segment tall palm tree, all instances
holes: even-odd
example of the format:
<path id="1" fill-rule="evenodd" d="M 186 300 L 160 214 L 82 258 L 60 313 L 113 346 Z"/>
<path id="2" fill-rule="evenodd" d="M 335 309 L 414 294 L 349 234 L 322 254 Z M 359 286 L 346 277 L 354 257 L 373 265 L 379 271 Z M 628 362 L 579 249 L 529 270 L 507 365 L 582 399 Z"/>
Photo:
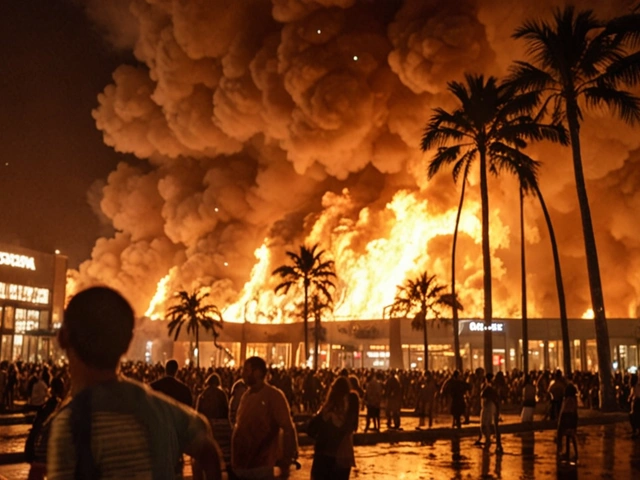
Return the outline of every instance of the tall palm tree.
<path id="1" fill-rule="evenodd" d="M 590 10 L 576 12 L 572 6 L 556 10 L 552 22 L 529 20 L 516 30 L 513 37 L 526 40 L 533 63 L 518 61 L 513 68 L 510 80 L 522 90 L 542 90 L 547 93 L 546 104 L 552 107 L 554 118 L 564 121 L 569 129 L 576 187 L 581 217 L 592 306 L 594 314 L 603 409 L 610 410 L 615 408 L 615 394 L 612 383 L 611 355 L 597 251 L 582 163 L 580 136 L 582 114 L 580 102 L 584 102 L 588 106 L 607 106 L 624 121 L 632 123 L 640 120 L 640 98 L 625 89 L 640 83 L 640 52 L 630 50 L 640 37 L 640 14 L 631 14 L 616 18 L 608 22 L 599 21 Z"/>
<path id="2" fill-rule="evenodd" d="M 534 183 L 532 186 L 536 197 L 538 198 L 545 220 L 549 234 L 552 251 L 554 267 L 556 287 L 558 299 L 560 320 L 562 341 L 563 345 L 563 365 L 566 373 L 570 374 L 572 370 L 571 361 L 571 346 L 568 327 L 568 319 L 567 315 L 566 304 L 560 260 L 559 252 L 554 230 L 549 212 L 538 184 Z"/>
<path id="3" fill-rule="evenodd" d="M 178 339 L 182 327 L 186 324 L 186 330 L 188 334 L 195 334 L 196 362 L 197 367 L 199 368 L 200 349 L 199 348 L 199 334 L 200 328 L 212 332 L 214 339 L 214 345 L 219 348 L 217 344 L 217 339 L 219 335 L 219 330 L 223 328 L 223 319 L 220 311 L 218 307 L 212 304 L 206 304 L 202 301 L 210 295 L 196 291 L 189 293 L 183 290 L 176 293 L 175 296 L 177 303 L 169 307 L 166 313 L 169 322 L 167 326 L 169 335 L 174 334 L 174 341 Z"/>
<path id="4" fill-rule="evenodd" d="M 453 177 L 454 183 L 457 183 L 458 174 L 464 163 L 464 169 L 462 177 L 462 185 L 459 204 L 457 212 L 452 243 L 451 266 L 451 298 L 457 300 L 456 285 L 456 254 L 458 233 L 461 214 L 464 201 L 468 174 L 471 163 L 470 159 L 464 159 L 454 166 L 453 173 Z M 460 352 L 459 323 L 459 301 L 451 301 L 454 339 L 454 352 L 456 369 L 462 371 L 462 360 Z"/>
<path id="5" fill-rule="evenodd" d="M 404 285 L 397 287 L 397 292 L 391 307 L 391 315 L 400 313 L 405 316 L 414 314 L 411 325 L 414 330 L 422 330 L 423 334 L 424 356 L 424 369 L 429 370 L 428 357 L 428 340 L 427 321 L 429 314 L 433 314 L 434 318 L 439 318 L 439 311 L 437 306 L 446 303 L 443 299 L 445 286 L 437 283 L 435 274 L 430 276 L 425 270 L 417 278 L 405 280 Z"/>
<path id="6" fill-rule="evenodd" d="M 499 84 L 495 77 L 490 77 L 485 80 L 483 75 L 465 75 L 466 85 L 458 82 L 449 82 L 449 90 L 457 99 L 460 105 L 452 113 L 440 108 L 436 109 L 425 130 L 422 140 L 423 151 L 438 148 L 428 165 L 428 177 L 432 177 L 446 165 L 454 164 L 454 173 L 479 156 L 482 228 L 483 285 L 484 289 L 484 366 L 486 371 L 492 371 L 492 339 L 490 326 L 492 321 L 492 290 L 489 233 L 489 202 L 487 180 L 487 172 L 497 173 L 502 163 L 511 161 L 507 148 L 526 146 L 525 140 L 558 140 L 558 130 L 535 122 L 527 115 L 540 101 L 536 91 L 516 95 L 514 88 L 506 84 Z"/>
<path id="7" fill-rule="evenodd" d="M 567 374 L 571 373 L 570 346 L 564 289 L 558 250 L 551 218 L 540 190 L 537 178 L 540 163 L 539 163 L 517 149 L 506 152 L 510 157 L 512 161 L 503 163 L 502 166 L 507 168 L 519 179 L 520 215 L 521 265 L 522 312 L 523 370 L 528 373 L 528 325 L 527 308 L 526 263 L 524 232 L 524 196 L 531 194 L 535 195 L 539 201 L 542 209 L 549 234 L 553 257 L 557 293 L 558 297 L 563 349 L 563 364 Z M 557 129 L 559 142 L 567 145 L 568 139 L 566 131 L 562 125 L 555 125 L 551 127 Z"/>
<path id="8" fill-rule="evenodd" d="M 336 287 L 332 280 L 336 277 L 334 264 L 333 260 L 325 260 L 321 257 L 325 254 L 325 250 L 318 250 L 320 245 L 316 244 L 309 248 L 303 244 L 299 248 L 299 253 L 289 251 L 285 252 L 292 264 L 280 266 L 271 273 L 278 276 L 283 280 L 275 288 L 276 295 L 281 291 L 286 294 L 292 286 L 302 287 L 304 293 L 303 314 L 305 362 L 309 356 L 308 333 L 309 299 L 310 289 L 321 292 L 328 301 L 332 301 L 331 291 Z"/>

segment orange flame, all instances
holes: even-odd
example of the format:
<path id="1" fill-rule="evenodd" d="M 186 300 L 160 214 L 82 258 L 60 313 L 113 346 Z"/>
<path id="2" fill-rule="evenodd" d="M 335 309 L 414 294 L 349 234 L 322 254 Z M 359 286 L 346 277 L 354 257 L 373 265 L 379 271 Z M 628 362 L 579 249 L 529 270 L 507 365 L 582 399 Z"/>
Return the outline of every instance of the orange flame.
<path id="1" fill-rule="evenodd" d="M 156 292 L 153 297 L 145 314 L 145 316 L 153 320 L 157 320 L 163 318 L 163 306 L 167 298 L 168 292 L 168 286 L 173 270 L 159 281 Z"/>
<path id="2" fill-rule="evenodd" d="M 325 205 L 323 212 L 315 221 L 305 242 L 310 245 L 317 242 L 335 262 L 337 278 L 336 283 L 334 318 L 370 319 L 383 318 L 385 308 L 393 302 L 397 287 L 426 268 L 430 274 L 437 275 L 438 283 L 450 285 L 450 247 L 445 257 L 441 252 L 430 252 L 429 245 L 437 236 L 452 236 L 457 210 L 455 206 L 443 213 L 430 212 L 428 200 L 420 198 L 420 192 L 398 191 L 385 207 L 377 212 L 368 207 L 361 210 L 354 221 L 343 214 L 351 207 L 349 192 L 345 190 L 341 195 L 327 194 L 326 201 L 333 205 Z M 295 313 L 295 304 L 300 301 L 300 294 L 293 289 L 286 295 L 275 296 L 273 288 L 277 280 L 271 277 L 271 271 L 280 265 L 273 265 L 268 239 L 254 253 L 257 261 L 252 270 L 251 275 L 234 303 L 221 308 L 225 321 L 260 323 L 287 323 L 300 320 Z M 460 252 L 458 256 L 459 270 L 472 272 L 460 277 L 457 289 L 468 317 L 478 318 L 482 316 L 483 293 L 477 278 L 481 278 L 481 263 L 473 254 Z M 481 242 L 481 224 L 479 218 L 479 204 L 469 201 L 461 215 L 459 232 L 466 234 L 478 247 Z M 509 228 L 500 221 L 498 210 L 491 212 L 492 232 L 492 249 L 508 247 Z M 167 287 L 173 272 L 161 279 L 146 315 L 153 319 L 160 318 L 161 307 L 167 298 Z M 494 303 L 494 316 L 509 317 L 518 307 L 516 298 L 511 302 Z M 499 259 L 493 258 L 493 276 L 498 279 L 503 273 L 503 266 Z M 530 315 L 536 316 L 536 305 L 530 305 Z"/>
<path id="3" fill-rule="evenodd" d="M 581 318 L 584 319 L 594 319 L 595 317 L 594 312 L 592 308 L 588 308 L 582 316 Z"/>

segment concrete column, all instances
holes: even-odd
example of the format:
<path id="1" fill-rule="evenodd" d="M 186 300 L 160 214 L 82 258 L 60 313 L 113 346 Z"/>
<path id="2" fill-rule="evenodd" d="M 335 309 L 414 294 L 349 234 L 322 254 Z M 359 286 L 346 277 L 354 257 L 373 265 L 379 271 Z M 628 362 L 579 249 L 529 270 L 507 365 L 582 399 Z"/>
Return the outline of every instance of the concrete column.
<path id="1" fill-rule="evenodd" d="M 390 368 L 404 369 L 401 334 L 401 318 L 389 318 L 389 350 L 390 354 L 389 363 Z"/>
<path id="2" fill-rule="evenodd" d="M 246 321 L 242 323 L 241 333 L 242 331 L 240 346 L 240 355 L 239 366 L 243 366 L 246 360 L 246 349 L 247 345 L 246 338 Z"/>
<path id="3" fill-rule="evenodd" d="M 549 361 L 549 342 L 547 338 L 543 343 L 544 344 L 543 349 L 543 353 L 544 365 L 545 369 L 549 369 L 550 368 Z"/>

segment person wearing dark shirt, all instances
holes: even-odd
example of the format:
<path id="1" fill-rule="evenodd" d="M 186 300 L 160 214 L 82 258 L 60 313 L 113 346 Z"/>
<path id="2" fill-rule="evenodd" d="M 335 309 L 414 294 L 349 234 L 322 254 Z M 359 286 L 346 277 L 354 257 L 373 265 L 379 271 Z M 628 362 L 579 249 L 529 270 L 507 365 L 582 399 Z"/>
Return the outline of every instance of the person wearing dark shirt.
<path id="1" fill-rule="evenodd" d="M 176 378 L 176 373 L 178 373 L 178 362 L 173 359 L 167 361 L 164 367 L 164 371 L 165 375 L 159 380 L 157 380 L 151 384 L 151 388 L 158 392 L 163 393 L 168 397 L 170 397 L 188 407 L 193 407 L 193 398 L 191 395 L 191 391 L 186 385 Z M 176 472 L 182 472 L 184 468 L 184 461 L 183 457 L 180 457 L 176 466 Z"/>
<path id="2" fill-rule="evenodd" d="M 227 395 L 221 387 L 221 377 L 216 373 L 212 373 L 205 381 L 206 388 L 198 397 L 196 403 L 196 410 L 207 418 L 211 427 L 214 437 L 220 447 L 226 465 L 230 465 L 231 453 L 231 424 L 229 420 L 229 408 Z M 193 480 L 202 480 L 204 477 L 204 472 L 197 462 L 192 462 Z"/>
<path id="3" fill-rule="evenodd" d="M 453 418 L 453 423 L 452 428 L 461 428 L 461 418 L 464 414 L 466 409 L 466 402 L 465 398 L 468 388 L 467 384 L 459 378 L 460 374 L 459 370 L 455 370 L 452 375 L 444 384 L 440 392 L 445 396 L 449 396 L 451 400 L 450 412 Z"/>
<path id="4" fill-rule="evenodd" d="M 165 368 L 165 376 L 150 385 L 153 390 L 160 392 L 191 408 L 193 405 L 193 401 L 191 392 L 187 385 L 175 378 L 175 376 L 178 370 L 178 363 L 176 360 L 172 359 L 167 361 Z"/>

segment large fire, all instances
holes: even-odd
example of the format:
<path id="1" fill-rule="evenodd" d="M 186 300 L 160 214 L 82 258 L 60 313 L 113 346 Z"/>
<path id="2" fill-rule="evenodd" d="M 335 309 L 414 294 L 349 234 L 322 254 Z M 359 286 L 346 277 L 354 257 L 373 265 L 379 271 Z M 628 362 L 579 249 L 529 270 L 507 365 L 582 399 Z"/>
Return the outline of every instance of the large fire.
<path id="1" fill-rule="evenodd" d="M 383 318 L 385 308 L 393 302 L 397 287 L 410 277 L 417 275 L 424 265 L 431 264 L 443 283 L 447 283 L 449 258 L 434 258 L 429 251 L 429 242 L 436 237 L 450 235 L 457 210 L 452 209 L 439 215 L 429 215 L 427 201 L 419 199 L 415 193 L 402 190 L 396 193 L 385 209 L 375 214 L 363 208 L 354 224 L 338 215 L 331 219 L 331 209 L 327 209 L 315 223 L 305 242 L 309 243 L 322 242 L 322 238 L 331 238 L 326 248 L 329 257 L 334 259 L 338 278 L 334 318 L 366 319 Z M 255 323 L 266 323 L 295 321 L 293 304 L 300 301 L 300 292 L 293 290 L 287 295 L 276 296 L 273 292 L 274 280 L 270 273 L 277 265 L 272 264 L 268 246 L 266 242 L 254 252 L 257 262 L 252 269 L 250 281 L 245 284 L 237 302 L 223 307 L 223 316 L 226 321 L 239 322 L 248 320 Z M 169 293 L 168 286 L 176 269 L 162 278 L 146 313 L 152 319 L 160 319 Z M 477 204 L 467 208 L 461 218 L 460 233 L 469 235 L 476 243 L 480 242 L 480 223 L 476 215 Z M 372 225 L 377 228 L 381 236 L 365 243 L 363 255 L 356 255 L 352 244 L 360 241 L 357 232 Z M 481 292 L 474 290 L 462 293 L 463 298 L 473 297 L 472 305 L 482 306 Z M 349 203 L 349 193 L 345 190 L 339 198 L 342 203 Z M 469 316 L 480 316 L 481 310 L 470 310 Z M 508 313 L 497 309 L 499 315 Z"/>
<path id="2" fill-rule="evenodd" d="M 73 275 L 74 289 L 101 282 L 125 292 L 138 312 L 161 319 L 174 291 L 205 288 L 228 322 L 291 322 L 299 319 L 299 291 L 275 297 L 272 270 L 286 262 L 285 251 L 318 243 L 335 262 L 337 277 L 334 318 L 380 318 L 393 299 L 398 285 L 425 270 L 449 286 L 452 238 L 460 191 L 447 171 L 426 182 L 426 164 L 433 152 L 420 152 L 420 138 L 433 108 L 453 106 L 446 82 L 461 79 L 465 72 L 504 76 L 513 60 L 523 58 L 524 45 L 510 38 L 515 28 L 530 17 L 548 16 L 561 1 L 511 2 L 507 10 L 499 0 L 443 2 L 422 0 L 386 1 L 320 0 L 200 2 L 125 0 L 117 2 L 86 0 L 89 13 L 116 47 L 132 51 L 137 65 L 121 65 L 113 74 L 113 82 L 100 94 L 93 115 L 106 143 L 118 151 L 135 155 L 141 164 L 123 162 L 109 176 L 99 205 L 118 233 L 98 240 L 91 256 Z M 608 316 L 638 316 L 640 295 L 640 251 L 637 222 L 640 199 L 640 137 L 634 129 L 586 108 L 581 132 L 585 168 L 597 241 Z M 577 318 L 591 306 L 569 148 L 536 143 L 528 153 L 543 162 L 539 181 L 555 225 L 562 263 L 569 316 Z M 520 316 L 520 277 L 518 188 L 513 180 L 504 175 L 490 182 L 490 220 L 494 316 Z M 477 171 L 472 171 L 461 219 L 456 274 L 465 316 L 482 317 L 483 291 Z M 558 310 L 549 238 L 538 204 L 529 198 L 525 210 L 529 317 L 555 317 Z M 599 17 L 608 18 L 628 11 L 630 1 L 584 0 L 579 8 L 594 8 Z"/>

